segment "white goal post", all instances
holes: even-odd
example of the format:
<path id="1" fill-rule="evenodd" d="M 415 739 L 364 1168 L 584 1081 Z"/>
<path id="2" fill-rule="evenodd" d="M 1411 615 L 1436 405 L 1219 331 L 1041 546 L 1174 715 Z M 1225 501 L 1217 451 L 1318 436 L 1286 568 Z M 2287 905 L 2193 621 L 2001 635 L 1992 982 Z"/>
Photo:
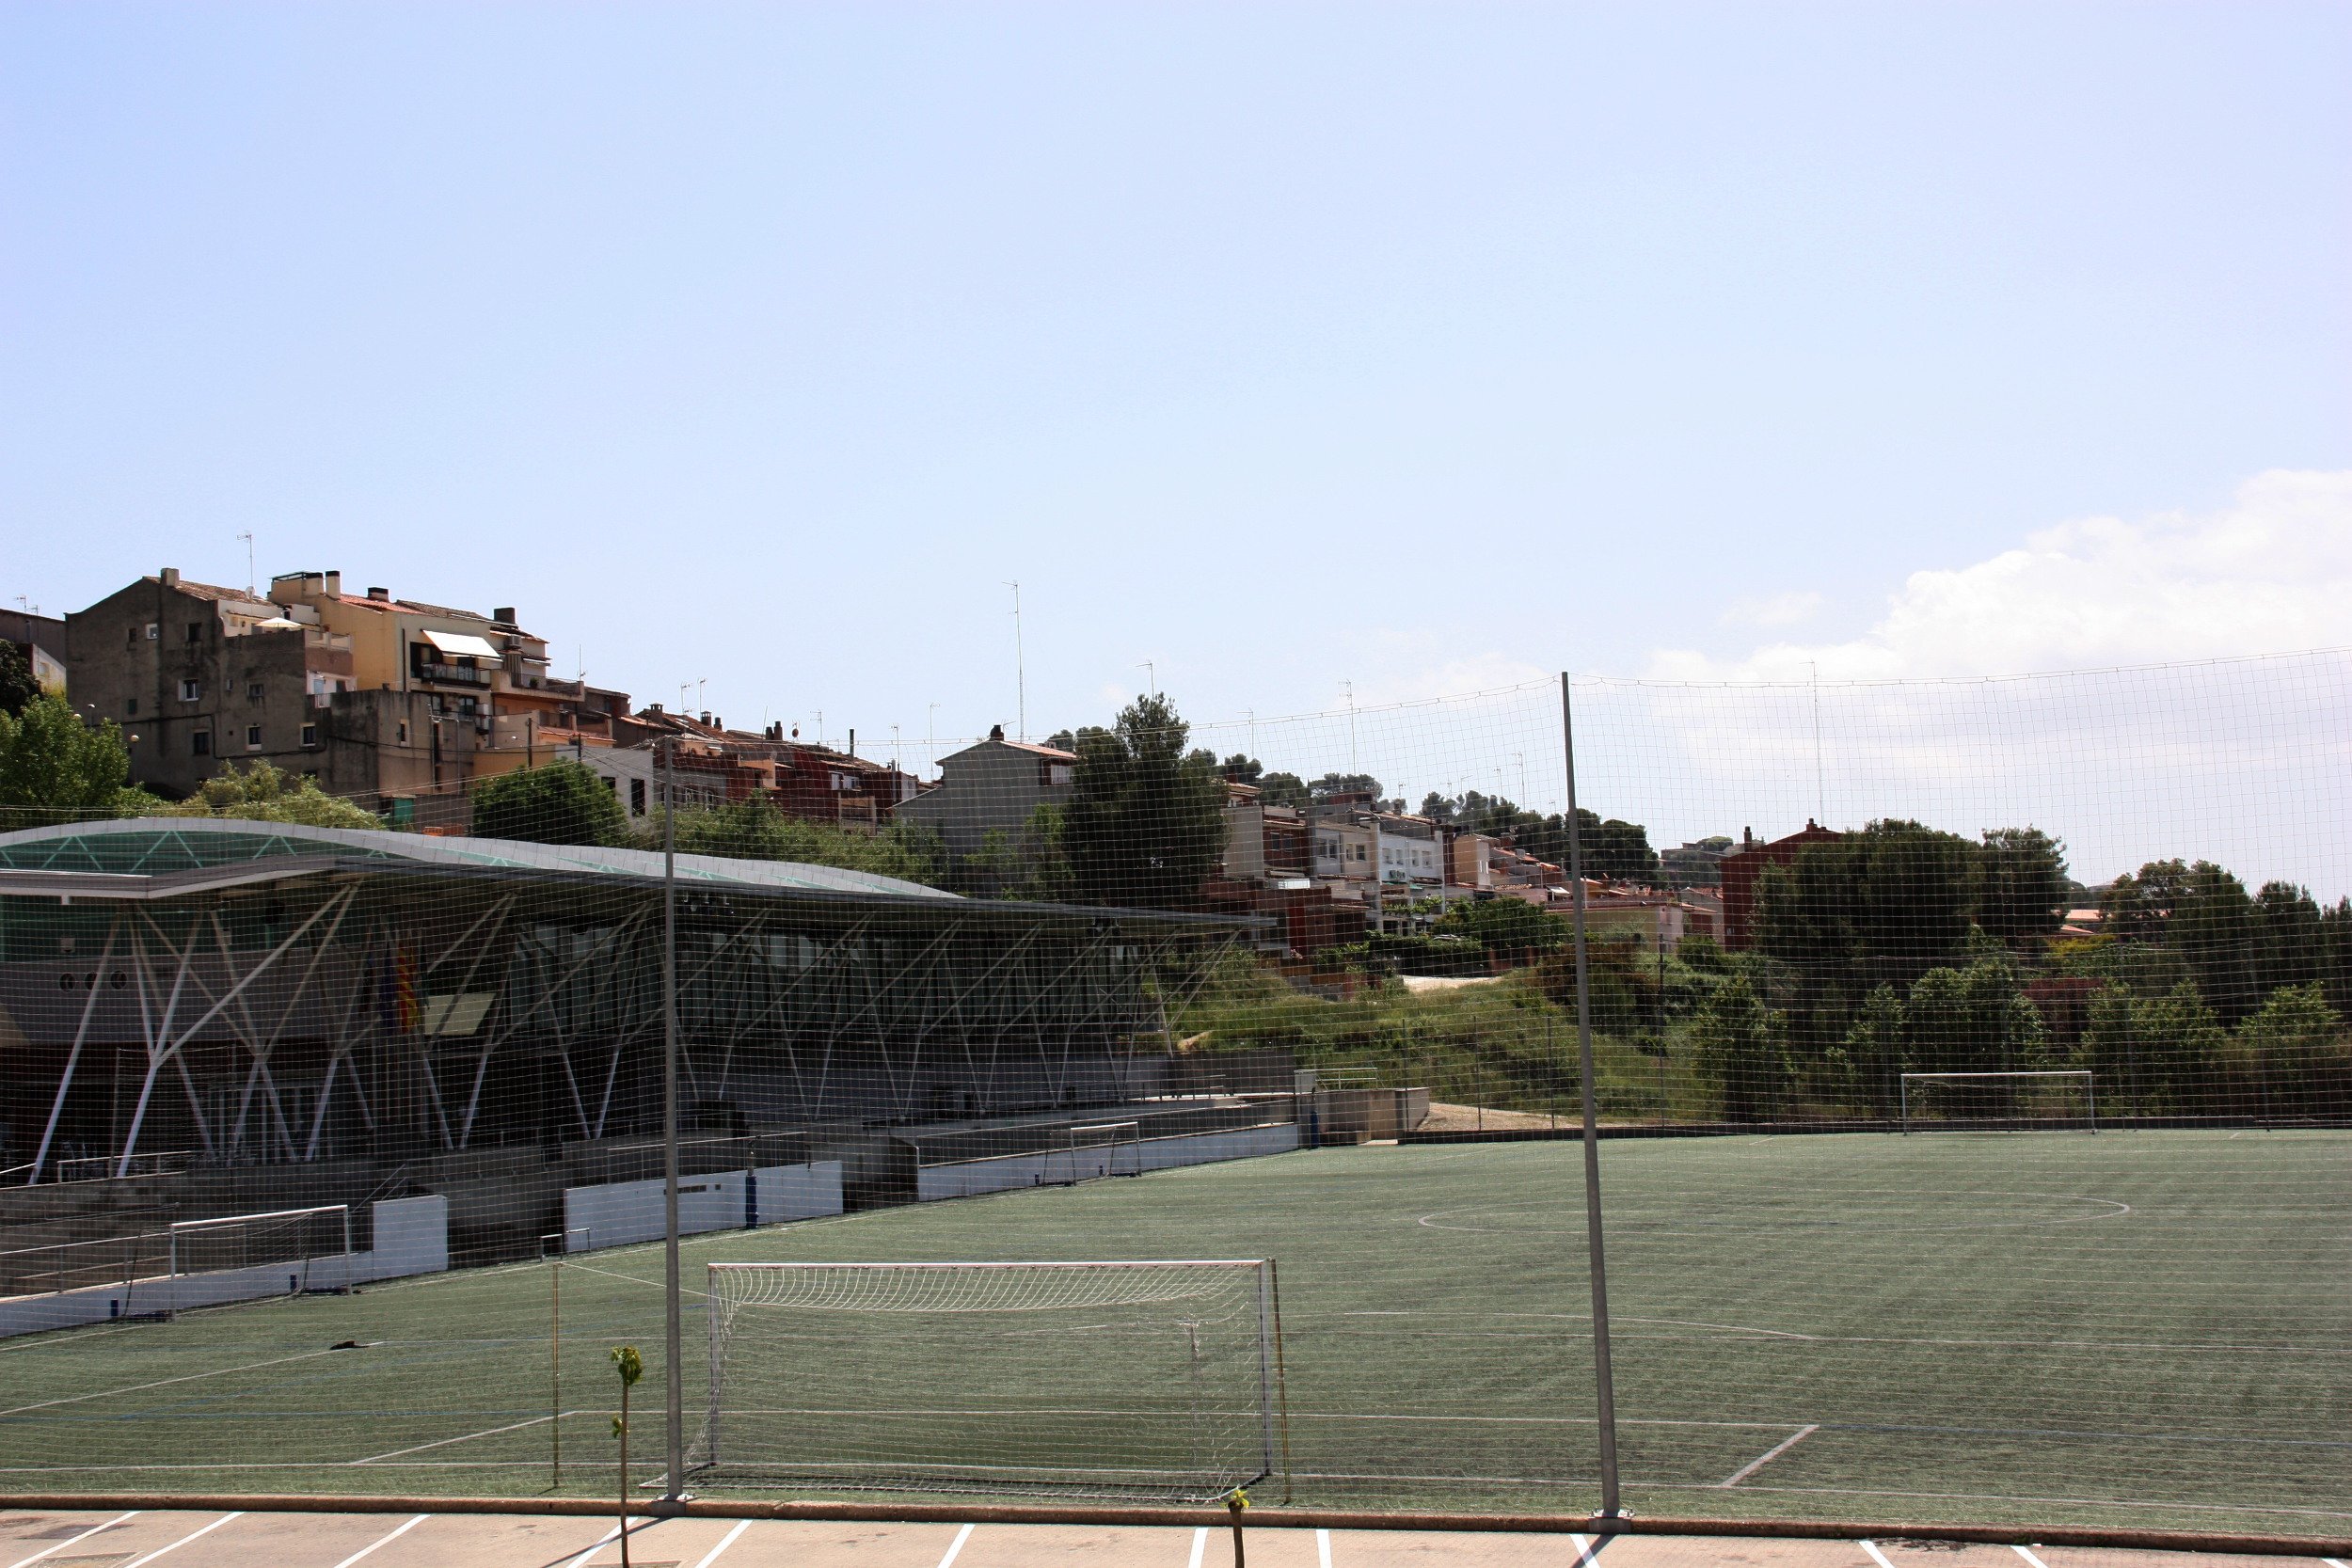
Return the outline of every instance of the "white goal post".
<path id="1" fill-rule="evenodd" d="M 2089 1069 L 2024 1070 L 1901 1073 L 1899 1085 L 1901 1129 L 1905 1136 L 1918 1128 L 1980 1128 L 1993 1125 L 2022 1130 L 2034 1124 L 2078 1127 L 2094 1133 L 2098 1131 L 2094 1073 Z M 2005 1109 L 1989 1113 L 1971 1106 L 1978 1114 L 1957 1116 L 1932 1115 L 1933 1089 L 1955 1086 L 1965 1092 L 2004 1089 Z M 2016 1095 L 2019 1089 L 2032 1091 L 2037 1101 L 2048 1101 L 2050 1089 L 2065 1091 L 2057 1099 L 2077 1103 L 2074 1111 L 2020 1110 Z"/>
<path id="2" fill-rule="evenodd" d="M 1281 1468 L 1281 1375 L 1276 1269 L 1270 1259 L 999 1262 L 715 1263 L 708 1265 L 708 1407 L 690 1457 L 690 1472 L 723 1484 L 1205 1501 L 1225 1497 Z"/>
<path id="3" fill-rule="evenodd" d="M 1041 1183 L 1069 1185 L 1116 1176 L 1141 1176 L 1140 1124 L 1133 1119 L 1073 1124 L 1058 1132 L 1047 1148 Z"/>
<path id="4" fill-rule="evenodd" d="M 329 1205 L 176 1222 L 168 1227 L 168 1272 L 174 1276 L 272 1264 L 308 1264 L 322 1258 L 350 1255 L 354 1249 L 349 1205 Z"/>

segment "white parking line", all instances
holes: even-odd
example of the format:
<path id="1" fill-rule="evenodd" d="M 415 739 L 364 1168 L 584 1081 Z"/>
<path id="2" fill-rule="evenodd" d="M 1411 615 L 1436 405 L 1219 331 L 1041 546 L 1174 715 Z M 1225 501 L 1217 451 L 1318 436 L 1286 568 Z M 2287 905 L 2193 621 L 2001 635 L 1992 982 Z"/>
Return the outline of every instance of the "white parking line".
<path id="1" fill-rule="evenodd" d="M 229 1513 L 191 1533 L 134 1560 L 122 1568 L 140 1568 L 172 1551 L 199 1538 L 243 1515 L 242 1511 Z"/>
<path id="2" fill-rule="evenodd" d="M 2047 1564 L 2026 1546 L 2022 1544 L 2012 1544 L 2012 1550 L 2018 1554 L 2030 1568 L 2048 1568 Z"/>
<path id="3" fill-rule="evenodd" d="M 57 1552 L 87 1540 L 103 1531 L 136 1516 L 140 1511 L 130 1511 L 63 1541 L 55 1544 L 10 1565 L 10 1568 L 26 1568 Z"/>
<path id="4" fill-rule="evenodd" d="M 1315 1532 L 1319 1568 L 1333 1568 L 1329 1532 L 1327 1528 L 1317 1528 Z"/>
<path id="5" fill-rule="evenodd" d="M 628 1521 L 625 1516 L 620 1525 L 609 1530 L 569 1561 L 565 1568 L 583 1568 L 601 1548 L 616 1540 L 627 1528 Z"/>
<path id="6" fill-rule="evenodd" d="M 425 1520 L 429 1515 L 418 1514 L 389 1533 L 343 1560 L 334 1568 L 351 1568 L 379 1548 L 397 1539 Z"/>
<path id="7" fill-rule="evenodd" d="M 1188 1562 L 1188 1568 L 1202 1568 L 1206 1550 L 1208 1528 L 1204 1527 L 1195 1528 Z"/>
<path id="8" fill-rule="evenodd" d="M 709 1568 L 750 1527 L 752 1520 L 746 1519 L 740 1521 L 702 1559 L 695 1564 L 695 1568 Z"/>
<path id="9" fill-rule="evenodd" d="M 960 1529 L 938 1564 L 938 1568 L 951 1568 L 976 1527 L 973 1523 L 966 1522 Z"/>
<path id="10" fill-rule="evenodd" d="M 1893 1565 L 1871 1540 L 1861 1540 L 1856 1542 L 1879 1568 L 1893 1568 Z"/>

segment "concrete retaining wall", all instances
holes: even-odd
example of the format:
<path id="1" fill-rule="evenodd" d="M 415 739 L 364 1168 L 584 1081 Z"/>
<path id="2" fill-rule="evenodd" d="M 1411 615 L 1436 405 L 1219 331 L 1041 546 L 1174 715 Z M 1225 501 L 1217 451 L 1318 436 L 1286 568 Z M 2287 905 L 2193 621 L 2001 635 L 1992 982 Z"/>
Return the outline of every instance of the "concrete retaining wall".
<path id="1" fill-rule="evenodd" d="M 679 1227 L 681 1234 L 693 1234 L 842 1212 L 842 1164 L 835 1160 L 799 1165 L 772 1166 L 681 1178 L 679 1185 Z M 665 1233 L 664 1181 L 658 1179 L 567 1188 L 564 1193 L 565 1251 L 580 1252 L 660 1240 Z"/>
<path id="2" fill-rule="evenodd" d="M 1127 1172 L 1131 1156 L 1142 1172 L 1290 1151 L 1299 1148 L 1299 1128 L 1294 1122 L 1274 1125 L 1145 1140 L 1114 1150 L 1108 1148 L 1081 1150 L 1078 1159 L 1091 1164 L 1095 1174 L 1110 1174 L 1101 1168 L 1116 1157 L 1120 1175 Z M 1073 1156 L 1065 1150 L 1029 1153 L 926 1166 L 916 1171 L 917 1200 L 927 1201 L 1010 1190 L 1068 1180 Z"/>
<path id="3" fill-rule="evenodd" d="M 444 1271 L 448 1265 L 448 1202 L 437 1195 L 379 1202 L 372 1206 L 374 1244 L 370 1250 L 310 1260 L 150 1278 L 0 1301 L 0 1338 L 104 1322 L 118 1317 L 171 1312 L 309 1291 L 339 1290 L 377 1280 Z"/>

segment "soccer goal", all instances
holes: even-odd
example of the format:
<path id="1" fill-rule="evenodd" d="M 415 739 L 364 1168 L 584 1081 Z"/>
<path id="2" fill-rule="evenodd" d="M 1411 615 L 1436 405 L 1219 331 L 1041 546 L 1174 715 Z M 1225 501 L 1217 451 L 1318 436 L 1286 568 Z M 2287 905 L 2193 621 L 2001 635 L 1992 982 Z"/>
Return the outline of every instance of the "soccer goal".
<path id="1" fill-rule="evenodd" d="M 1058 1131 L 1047 1150 L 1041 1182 L 1068 1185 L 1116 1176 L 1140 1176 L 1141 1170 L 1139 1123 L 1132 1120 L 1075 1124 Z"/>
<path id="2" fill-rule="evenodd" d="M 1902 1073 L 1899 1085 L 1902 1132 L 1947 1130 L 2058 1131 L 2098 1131 L 2094 1074 L 2087 1069 Z"/>
<path id="3" fill-rule="evenodd" d="M 168 1226 L 168 1272 L 175 1276 L 273 1264 L 294 1266 L 296 1289 L 309 1289 L 310 1265 L 322 1259 L 353 1253 L 351 1215 L 347 1205 L 339 1204 L 177 1222 Z M 350 1282 L 347 1270 L 333 1280 L 339 1288 Z"/>
<path id="4" fill-rule="evenodd" d="M 952 1263 L 715 1263 L 708 1266 L 708 1404 L 691 1459 L 692 1472 L 715 1483 L 920 1492 L 1003 1493 L 1188 1501 L 1216 1499 L 1277 1471 L 1281 1377 L 1275 1266 L 1268 1260 Z"/>

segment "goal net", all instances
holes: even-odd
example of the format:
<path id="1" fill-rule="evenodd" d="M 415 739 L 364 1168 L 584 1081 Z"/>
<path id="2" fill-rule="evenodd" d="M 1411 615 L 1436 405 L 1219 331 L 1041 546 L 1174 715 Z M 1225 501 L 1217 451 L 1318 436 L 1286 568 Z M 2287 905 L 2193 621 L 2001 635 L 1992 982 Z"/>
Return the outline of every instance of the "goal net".
<path id="1" fill-rule="evenodd" d="M 2080 1069 L 1949 1072 L 1908 1072 L 1901 1074 L 1899 1108 L 1903 1132 L 1943 1130 L 2014 1131 L 2097 1131 L 2096 1092 L 2092 1071 Z"/>
<path id="2" fill-rule="evenodd" d="M 349 1206 L 336 1204 L 173 1223 L 168 1228 L 169 1270 L 175 1275 L 224 1271 L 267 1264 L 299 1265 L 298 1288 L 309 1288 L 308 1265 L 319 1259 L 347 1255 L 354 1249 Z"/>
<path id="3" fill-rule="evenodd" d="M 1057 1495 L 1171 1500 L 1209 1500 L 1262 1479 L 1276 1469 L 1278 1379 L 1272 1265 L 1260 1259 L 1203 1261 L 945 1263 L 721 1263 L 709 1265 L 709 1401 L 691 1465 L 707 1483 Z"/>
<path id="4" fill-rule="evenodd" d="M 1139 1124 L 1132 1119 L 1074 1125 L 1061 1131 L 1048 1148 L 1042 1180 L 1048 1184 L 1072 1184 L 1116 1176 L 1140 1176 L 1141 1170 Z"/>

